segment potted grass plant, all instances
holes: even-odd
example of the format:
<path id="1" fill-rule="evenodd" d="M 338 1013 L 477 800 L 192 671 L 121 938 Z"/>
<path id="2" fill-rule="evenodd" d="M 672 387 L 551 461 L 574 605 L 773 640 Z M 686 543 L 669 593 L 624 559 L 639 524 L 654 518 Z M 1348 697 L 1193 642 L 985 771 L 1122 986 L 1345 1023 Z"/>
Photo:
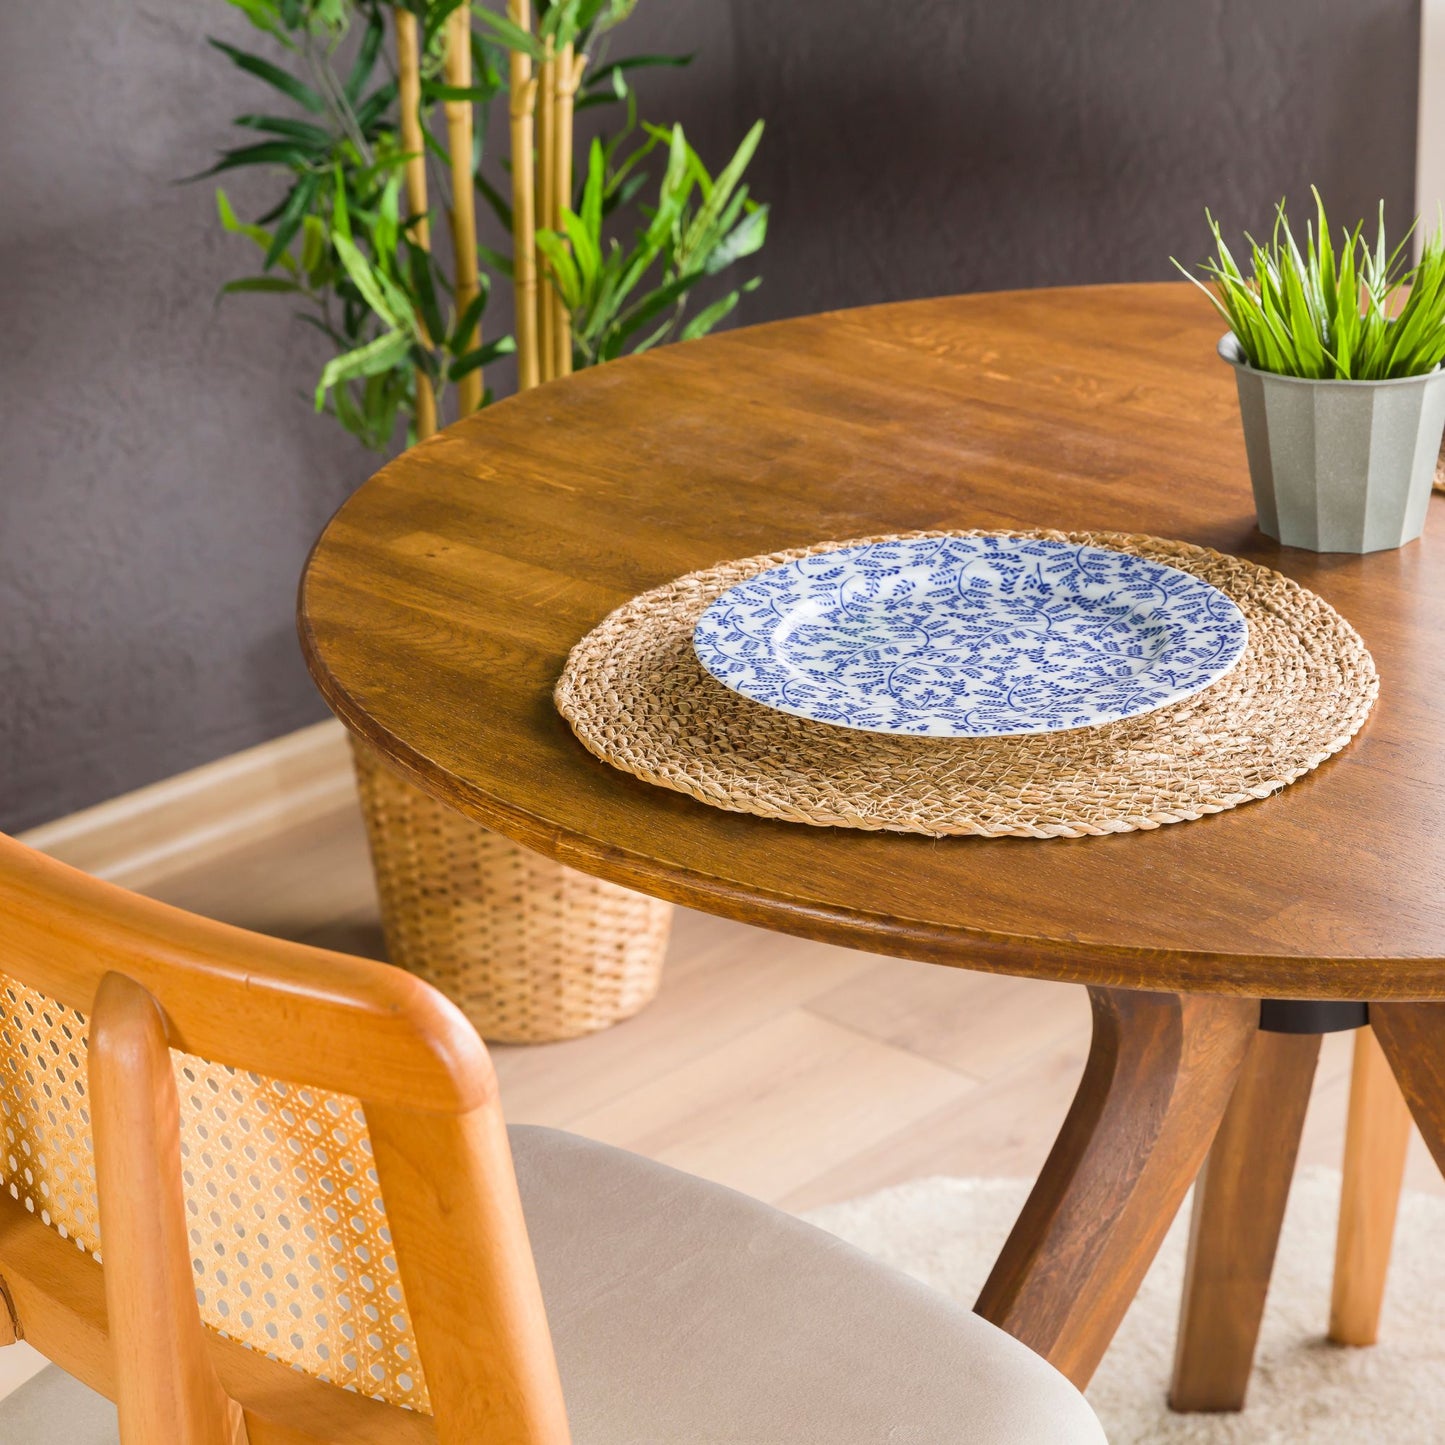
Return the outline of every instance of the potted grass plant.
<path id="1" fill-rule="evenodd" d="M 1423 531 L 1445 420 L 1445 240 L 1440 227 L 1425 240 L 1418 264 L 1407 263 L 1410 234 L 1389 250 L 1381 207 L 1375 244 L 1365 241 L 1362 222 L 1333 243 L 1323 203 L 1315 190 L 1316 216 L 1299 245 L 1281 202 L 1268 244 L 1246 237 L 1248 258 L 1240 265 L 1207 212 L 1216 254 L 1201 267 L 1207 282 L 1176 266 L 1206 294 L 1230 327 L 1218 352 L 1234 369 L 1260 530 L 1286 545 L 1322 552 L 1362 553 L 1401 547 Z"/>

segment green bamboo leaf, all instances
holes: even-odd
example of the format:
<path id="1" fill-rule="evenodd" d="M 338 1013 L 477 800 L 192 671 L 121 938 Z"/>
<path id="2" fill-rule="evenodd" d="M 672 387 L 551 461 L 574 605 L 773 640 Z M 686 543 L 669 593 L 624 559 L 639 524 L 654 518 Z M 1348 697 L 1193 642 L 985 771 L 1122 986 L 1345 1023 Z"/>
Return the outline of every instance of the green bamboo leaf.
<path id="1" fill-rule="evenodd" d="M 290 139 L 313 151 L 327 151 L 334 143 L 335 139 L 331 133 L 322 127 L 293 118 L 261 114 L 247 114 L 236 118 L 233 124 Z"/>
<path id="2" fill-rule="evenodd" d="M 394 310 L 382 286 L 382 279 L 370 262 L 350 238 L 337 232 L 331 240 L 349 277 L 371 310 L 392 328 L 401 328 L 405 319 Z"/>
<path id="3" fill-rule="evenodd" d="M 296 50 L 296 42 L 283 21 L 274 0 L 226 0 L 230 5 L 242 12 L 254 27 L 262 31 L 289 50 Z"/>
<path id="4" fill-rule="evenodd" d="M 343 85 L 345 97 L 354 104 L 374 69 L 385 33 L 385 27 L 379 10 L 373 10 L 368 16 L 366 26 L 351 69 Z"/>
<path id="5" fill-rule="evenodd" d="M 757 203 L 749 200 L 749 188 L 745 185 L 739 185 L 707 228 L 698 249 L 704 252 L 719 243 L 740 221 L 744 216 L 758 209 Z"/>
<path id="6" fill-rule="evenodd" d="M 478 250 L 479 256 L 492 270 L 506 278 L 511 279 L 514 275 L 514 266 L 512 256 L 479 243 Z"/>
<path id="7" fill-rule="evenodd" d="M 707 275 L 716 274 L 736 262 L 758 252 L 765 245 L 769 208 L 760 206 L 751 212 L 719 242 L 707 252 L 703 265 Z"/>
<path id="8" fill-rule="evenodd" d="M 506 199 L 479 170 L 475 170 L 473 178 L 477 189 L 496 216 L 503 229 L 511 232 L 513 225 L 513 214 L 511 205 Z"/>
<path id="9" fill-rule="evenodd" d="M 347 386 L 343 385 L 336 387 L 331 394 L 332 402 L 337 419 L 348 432 L 369 444 L 368 433 L 365 420 L 352 401 Z"/>
<path id="10" fill-rule="evenodd" d="M 685 296 L 704 276 L 699 269 L 674 279 L 646 295 L 619 320 L 616 329 L 617 336 L 624 341 L 640 329 L 663 310 Z"/>
<path id="11" fill-rule="evenodd" d="M 209 39 L 208 43 L 229 58 L 239 68 L 260 79 L 285 94 L 312 113 L 320 115 L 325 113 L 327 107 L 321 96 L 304 82 L 262 57 L 215 39 Z"/>
<path id="12" fill-rule="evenodd" d="M 676 324 L 676 316 L 669 318 L 653 332 L 632 346 L 632 354 L 636 355 L 641 354 L 670 339 Z"/>
<path id="13" fill-rule="evenodd" d="M 230 281 L 221 287 L 221 295 L 255 292 L 271 292 L 280 293 L 301 291 L 303 288 L 294 281 L 279 276 L 253 276 Z"/>
<path id="14" fill-rule="evenodd" d="M 572 252 L 580 280 L 580 290 L 585 293 L 594 288 L 603 267 L 603 259 L 600 247 L 600 237 L 592 234 L 582 217 L 569 210 L 564 210 L 562 218 L 565 231 L 572 247 Z"/>
<path id="15" fill-rule="evenodd" d="M 482 90 L 487 100 L 508 90 L 510 58 L 506 47 L 500 45 L 489 35 L 481 34 L 474 27 L 471 32 L 471 43 L 473 83 Z"/>
<path id="16" fill-rule="evenodd" d="M 273 236 L 262 226 L 241 222 L 236 215 L 225 191 L 218 187 L 216 193 L 218 215 L 223 228 L 229 233 L 241 235 L 251 240 L 264 252 L 269 251 Z"/>
<path id="17" fill-rule="evenodd" d="M 598 345 L 613 325 L 629 294 L 622 287 L 627 278 L 628 260 L 614 240 L 609 246 L 595 292 L 590 304 L 580 316 L 573 308 L 573 331 L 589 345 Z"/>
<path id="18" fill-rule="evenodd" d="M 277 226 L 263 261 L 263 270 L 268 270 L 287 251 L 318 191 L 321 177 L 313 174 L 305 177 L 295 185 L 277 222 Z"/>
<path id="19" fill-rule="evenodd" d="M 398 319 L 398 324 L 410 330 L 418 344 L 423 340 L 423 333 L 416 309 L 405 289 L 378 267 L 374 271 L 375 278 L 386 298 L 389 309 Z"/>
<path id="20" fill-rule="evenodd" d="M 660 188 L 659 203 L 617 283 L 616 290 L 618 302 L 629 296 L 670 241 L 683 216 L 691 182 L 688 178 L 688 147 L 681 127 L 676 125 L 668 135 L 669 157 Z"/>
<path id="21" fill-rule="evenodd" d="M 327 393 L 345 381 L 373 375 L 396 366 L 407 357 L 411 343 L 407 334 L 400 331 L 391 331 L 356 349 L 331 359 L 324 368 L 315 393 L 315 408 L 317 412 L 323 411 Z"/>
<path id="22" fill-rule="evenodd" d="M 452 363 L 447 369 L 448 380 L 455 382 L 471 372 L 490 364 L 499 357 L 516 353 L 516 343 L 512 336 L 505 336 L 467 353 Z"/>
<path id="23" fill-rule="evenodd" d="M 468 305 L 457 318 L 449 335 L 446 336 L 446 347 L 454 355 L 460 354 L 461 348 L 467 347 L 473 338 L 483 315 L 488 301 L 488 292 L 484 288 L 470 301 Z"/>
<path id="24" fill-rule="evenodd" d="M 680 334 L 679 341 L 693 340 L 707 334 L 736 308 L 740 298 L 740 291 L 734 291 L 701 311 L 684 326 Z"/>
<path id="25" fill-rule="evenodd" d="M 356 106 L 356 123 L 364 134 L 375 139 L 377 131 L 396 124 L 390 116 L 390 111 L 397 97 L 397 86 L 395 81 L 387 81 Z"/>
<path id="26" fill-rule="evenodd" d="M 492 33 L 495 38 L 509 50 L 516 50 L 531 56 L 535 60 L 541 61 L 545 55 L 543 44 L 531 33 L 520 28 L 504 15 L 484 8 L 474 10 L 475 18 Z"/>
<path id="27" fill-rule="evenodd" d="M 764 130 L 764 122 L 759 120 L 751 128 L 733 156 L 715 180 L 688 233 L 690 240 L 683 243 L 690 249 L 716 219 L 731 196 L 758 147 Z"/>
<path id="28" fill-rule="evenodd" d="M 297 170 L 305 170 L 311 162 L 312 156 L 293 142 L 279 140 L 262 142 L 225 151 L 217 162 L 205 170 L 183 178 L 186 183 L 237 169 L 257 165 L 278 165 Z"/>
<path id="29" fill-rule="evenodd" d="M 333 166 L 331 194 L 332 204 L 332 223 L 334 234 L 351 241 L 352 233 L 346 183 L 341 164 L 338 160 Z"/>
<path id="30" fill-rule="evenodd" d="M 436 341 L 444 337 L 445 329 L 435 287 L 433 273 L 433 259 L 428 251 L 408 241 L 406 249 L 407 265 L 411 294 L 415 301 L 415 308 L 425 325 L 429 336 Z"/>
<path id="31" fill-rule="evenodd" d="M 383 188 L 378 202 L 372 232 L 373 249 L 383 272 L 391 271 L 400 240 L 400 191 L 404 176 L 398 170 L 390 176 Z"/>
<path id="32" fill-rule="evenodd" d="M 659 67 L 683 67 L 692 63 L 693 55 L 646 54 L 621 58 L 591 71 L 585 78 L 577 104 L 579 109 L 591 104 L 610 103 L 626 99 L 630 89 L 628 78 L 629 72 L 640 69 Z"/>
<path id="33" fill-rule="evenodd" d="M 625 208 L 630 205 L 646 184 L 648 178 L 645 173 L 640 172 L 630 176 L 618 186 L 608 186 L 604 193 L 603 204 L 603 214 L 605 218 L 616 210 Z"/>
<path id="34" fill-rule="evenodd" d="M 316 284 L 317 275 L 327 254 L 325 226 L 319 216 L 310 213 L 303 218 L 302 242 L 299 266 L 312 284 Z"/>
<path id="35" fill-rule="evenodd" d="M 303 324 L 310 326 L 328 339 L 333 345 L 343 349 L 348 349 L 351 342 L 322 318 L 305 311 L 295 311 L 291 315 Z"/>
<path id="36" fill-rule="evenodd" d="M 606 185 L 606 158 L 603 146 L 599 139 L 594 138 L 589 149 L 588 163 L 579 212 L 581 223 L 590 236 L 597 238 L 600 242 L 604 212 L 603 207 L 603 196 Z"/>
<path id="37" fill-rule="evenodd" d="M 553 284 L 569 310 L 577 310 L 582 304 L 581 284 L 577 269 L 564 241 L 558 234 L 549 230 L 539 229 L 536 234 L 536 243 L 547 263 L 546 269 Z"/>

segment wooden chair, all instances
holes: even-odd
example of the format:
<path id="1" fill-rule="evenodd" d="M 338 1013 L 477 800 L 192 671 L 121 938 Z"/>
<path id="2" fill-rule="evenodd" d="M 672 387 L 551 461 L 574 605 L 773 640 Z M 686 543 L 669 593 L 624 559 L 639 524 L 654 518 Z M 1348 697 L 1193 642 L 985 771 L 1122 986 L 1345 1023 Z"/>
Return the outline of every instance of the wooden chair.
<path id="1" fill-rule="evenodd" d="M 571 1427 L 580 1445 L 692 1445 L 745 1439 L 835 1445 L 892 1438 L 1055 1445 L 1104 1439 L 1092 1413 L 1064 1378 L 995 1327 L 809 1226 L 718 1186 L 556 1130 L 506 1130 L 486 1049 L 455 1007 L 419 979 L 387 966 L 254 935 L 133 896 L 0 838 L 0 1326 L 56 1364 L 0 1404 L 0 1438 L 133 1445 L 484 1445 L 565 1445 Z"/>

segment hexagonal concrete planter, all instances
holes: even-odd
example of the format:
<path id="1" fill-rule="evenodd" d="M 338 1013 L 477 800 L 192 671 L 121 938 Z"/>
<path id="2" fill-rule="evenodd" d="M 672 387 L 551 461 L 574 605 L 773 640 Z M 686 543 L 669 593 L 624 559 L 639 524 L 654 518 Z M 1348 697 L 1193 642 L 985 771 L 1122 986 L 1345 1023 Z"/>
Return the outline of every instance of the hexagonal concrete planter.
<path id="1" fill-rule="evenodd" d="M 1445 424 L 1445 371 L 1386 381 L 1316 380 L 1288 377 L 1256 370 L 1247 363 L 1232 332 L 1220 341 L 1218 354 L 1234 368 L 1259 525 L 1266 534 L 1287 545 L 1323 552 L 1362 553 L 1394 548 L 1421 536 Z"/>

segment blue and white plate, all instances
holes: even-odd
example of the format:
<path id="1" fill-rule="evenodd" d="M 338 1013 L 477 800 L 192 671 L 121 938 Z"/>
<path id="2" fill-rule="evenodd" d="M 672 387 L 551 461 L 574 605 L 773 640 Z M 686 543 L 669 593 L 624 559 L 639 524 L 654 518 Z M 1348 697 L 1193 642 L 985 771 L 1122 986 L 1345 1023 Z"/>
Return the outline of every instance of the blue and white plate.
<path id="1" fill-rule="evenodd" d="M 1149 712 L 1199 692 L 1234 668 L 1247 646 L 1247 622 L 1227 595 L 1189 573 L 1126 553 L 1058 541 L 1003 537 L 916 538 L 851 547 L 798 559 L 736 585 L 712 603 L 698 620 L 692 641 L 701 664 L 725 686 L 765 706 L 809 719 L 865 731 L 941 737 L 1013 736 L 1096 726 Z"/>

